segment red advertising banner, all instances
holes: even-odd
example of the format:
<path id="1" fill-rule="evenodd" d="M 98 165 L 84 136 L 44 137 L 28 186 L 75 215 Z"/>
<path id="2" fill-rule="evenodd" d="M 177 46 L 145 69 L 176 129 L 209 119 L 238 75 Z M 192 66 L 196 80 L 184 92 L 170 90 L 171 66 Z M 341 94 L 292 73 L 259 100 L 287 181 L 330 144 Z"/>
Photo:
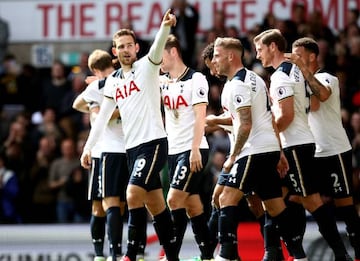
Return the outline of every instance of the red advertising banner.
<path id="1" fill-rule="evenodd" d="M 171 0 L 164 1 L 156 0 L 124 0 L 120 1 L 104 0 L 100 1 L 92 0 L 77 0 L 71 1 L 65 0 L 25 0 L 21 1 L 15 0 L 1 0 L 0 5 L 0 17 L 8 22 L 11 30 L 11 42 L 38 41 L 75 41 L 80 39 L 84 41 L 99 41 L 111 38 L 113 32 L 121 28 L 124 20 L 131 20 L 137 35 L 147 39 L 152 39 L 158 28 L 163 14 L 171 5 Z M 308 15 L 317 10 L 321 12 L 323 18 L 323 22 L 336 32 L 342 29 L 347 19 L 347 11 L 351 8 L 360 9 L 360 0 L 225 0 L 221 1 L 211 0 L 203 1 L 187 0 L 198 9 L 200 17 L 200 23 L 198 27 L 198 34 L 201 35 L 212 27 L 213 17 L 216 10 L 223 10 L 226 18 L 226 25 L 236 26 L 241 32 L 245 33 L 263 20 L 264 16 L 269 13 L 273 14 L 280 19 L 291 19 L 293 7 L 295 3 L 303 4 Z"/>

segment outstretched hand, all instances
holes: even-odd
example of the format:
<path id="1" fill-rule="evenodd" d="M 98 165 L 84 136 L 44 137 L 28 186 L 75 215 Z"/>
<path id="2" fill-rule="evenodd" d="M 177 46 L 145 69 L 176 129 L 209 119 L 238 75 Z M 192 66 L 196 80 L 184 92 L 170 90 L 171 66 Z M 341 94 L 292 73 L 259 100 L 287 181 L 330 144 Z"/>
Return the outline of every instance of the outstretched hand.
<path id="1" fill-rule="evenodd" d="M 175 26 L 176 24 L 176 17 L 175 15 L 171 13 L 171 9 L 168 9 L 163 18 L 163 22 L 162 20 L 163 25 L 168 26 Z"/>

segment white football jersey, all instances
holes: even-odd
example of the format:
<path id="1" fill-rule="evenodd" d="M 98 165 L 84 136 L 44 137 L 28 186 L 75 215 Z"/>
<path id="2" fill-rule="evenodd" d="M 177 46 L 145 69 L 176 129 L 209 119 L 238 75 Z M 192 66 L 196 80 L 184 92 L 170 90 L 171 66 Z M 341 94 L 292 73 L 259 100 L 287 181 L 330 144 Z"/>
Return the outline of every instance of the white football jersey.
<path id="1" fill-rule="evenodd" d="M 115 119 L 109 121 L 103 133 L 96 144 L 96 146 L 92 149 L 92 156 L 96 157 L 95 155 L 101 155 L 101 152 L 108 152 L 125 153 L 125 145 L 124 134 L 122 129 L 121 118 Z M 93 82 L 84 90 L 83 97 L 84 100 L 91 105 L 93 103 L 101 105 L 102 101 L 104 97 L 103 94 L 105 82 L 106 79 L 99 80 Z M 96 154 L 94 154 L 94 148 L 95 148 L 99 151 L 95 151 Z"/>
<path id="2" fill-rule="evenodd" d="M 226 82 L 223 90 L 221 100 L 225 103 L 221 105 L 228 110 L 233 121 L 234 137 L 236 139 L 240 123 L 237 110 L 242 108 L 251 107 L 252 127 L 250 134 L 238 158 L 249 155 L 281 150 L 272 124 L 272 116 L 269 98 L 266 85 L 262 78 L 252 71 L 243 68 L 230 80 Z"/>
<path id="3" fill-rule="evenodd" d="M 208 103 L 208 94 L 209 88 L 208 83 L 204 75 L 188 67 L 182 78 L 175 80 L 169 78 L 167 74 L 160 76 L 160 87 L 165 113 L 165 128 L 167 133 L 169 148 L 169 155 L 177 154 L 191 149 L 194 135 L 195 114 L 193 108 L 194 105 L 202 103 Z M 208 148 L 208 143 L 204 135 L 199 146 L 202 149 Z"/>
<path id="4" fill-rule="evenodd" d="M 113 111 L 117 106 L 120 112 L 125 140 L 125 148 L 130 149 L 154 140 L 166 138 L 166 134 L 161 112 L 161 99 L 159 87 L 159 80 L 160 64 L 167 37 L 170 31 L 170 26 L 166 26 L 162 24 L 147 55 L 133 63 L 130 71 L 124 73 L 122 69 L 116 70 L 107 78 L 104 89 L 104 99 L 101 105 L 100 111 L 93 128 L 91 130 L 87 141 L 84 147 L 85 151 L 93 148 L 99 136 L 103 131 L 107 122 L 110 118 Z"/>
<path id="5" fill-rule="evenodd" d="M 279 102 L 283 99 L 293 96 L 294 98 L 294 119 L 286 129 L 280 133 L 282 147 L 285 148 L 296 145 L 314 143 L 314 138 L 311 132 L 308 122 L 308 114 L 310 106 L 310 94 L 307 89 L 305 83 L 304 78 L 299 68 L 294 64 L 287 62 L 283 62 L 271 76 L 270 89 L 270 95 L 273 103 L 272 108 L 275 118 L 278 118 L 280 113 L 279 106 Z"/>
<path id="6" fill-rule="evenodd" d="M 325 157 L 340 154 L 351 149 L 351 146 L 345 130 L 342 123 L 341 113 L 340 94 L 338 78 L 322 70 L 314 75 L 323 85 L 331 89 L 331 94 L 327 100 L 323 102 L 320 102 L 320 108 L 316 111 L 311 111 L 309 114 L 309 124 L 315 139 L 316 148 L 315 157 Z"/>
<path id="7" fill-rule="evenodd" d="M 101 103 L 103 98 L 103 94 L 99 91 L 99 80 L 96 80 L 89 84 L 83 92 L 82 94 L 82 98 L 87 102 L 89 106 L 93 106 L 98 105 L 99 107 Z M 95 145 L 91 150 L 91 156 L 95 158 L 100 158 L 102 151 L 101 147 L 103 135 L 98 139 L 98 140 Z M 95 119 L 92 117 L 90 117 L 90 125 L 93 126 Z"/>
<path id="8" fill-rule="evenodd" d="M 166 137 L 164 126 L 161 113 L 161 99 L 159 87 L 159 74 L 160 66 L 154 64 L 149 60 L 148 56 L 145 56 L 133 64 L 131 71 L 124 73 L 121 68 L 115 72 L 107 79 L 104 91 L 104 95 L 113 99 L 119 108 L 123 124 L 123 128 L 125 136 L 126 150 L 150 141 Z"/>

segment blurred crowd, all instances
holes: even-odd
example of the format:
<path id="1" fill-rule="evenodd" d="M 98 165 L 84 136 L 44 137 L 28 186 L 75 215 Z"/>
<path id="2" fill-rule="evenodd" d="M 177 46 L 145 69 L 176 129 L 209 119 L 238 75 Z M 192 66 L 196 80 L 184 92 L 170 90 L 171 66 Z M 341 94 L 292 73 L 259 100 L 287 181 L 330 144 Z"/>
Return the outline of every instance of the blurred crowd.
<path id="1" fill-rule="evenodd" d="M 88 222 L 91 213 L 90 203 L 87 199 L 87 172 L 80 167 L 79 159 L 90 128 L 89 115 L 72 110 L 72 104 L 76 96 L 86 88 L 85 78 L 91 74 L 87 66 L 88 53 L 82 53 L 78 66 L 67 67 L 60 60 L 56 60 L 51 68 L 39 69 L 30 64 L 18 64 L 15 54 L 6 53 L 1 56 L 0 85 L 0 223 L 27 223 Z M 172 8 L 179 20 L 172 33 L 176 34 L 181 41 L 184 60 L 188 65 L 201 71 L 207 76 L 209 84 L 209 97 L 208 114 L 221 114 L 220 96 L 224 80 L 211 76 L 200 56 L 204 47 L 218 37 L 227 36 L 236 37 L 241 40 L 246 50 L 243 58 L 245 66 L 257 72 L 268 82 L 271 70 L 263 67 L 255 58 L 255 51 L 252 42 L 254 36 L 269 28 L 279 28 L 287 40 L 289 51 L 294 40 L 304 36 L 313 37 L 319 44 L 320 50 L 319 61 L 322 67 L 339 78 L 342 100 L 343 122 L 353 147 L 353 180 L 356 204 L 360 203 L 360 43 L 359 10 L 349 10 L 347 22 L 342 30 L 335 33 L 322 22 L 321 11 L 315 11 L 307 15 L 303 6 L 299 4 L 294 7 L 291 20 L 280 20 L 272 14 L 266 15 L 261 23 L 242 35 L 236 26 L 227 26 L 224 14 L 221 10 L 217 11 L 210 29 L 203 35 L 197 35 L 188 28 L 195 30 L 200 18 L 194 7 L 183 1 L 174 1 Z M 207 169 L 210 179 L 205 192 L 210 196 L 213 183 L 221 169 L 230 145 L 226 131 L 218 131 L 207 135 L 211 150 L 210 160 Z M 149 47 L 147 41 L 141 40 L 140 47 L 144 50 Z M 7 46 L 0 43 L 1 55 Z M 131 22 L 127 21 L 127 26 L 131 29 Z"/>

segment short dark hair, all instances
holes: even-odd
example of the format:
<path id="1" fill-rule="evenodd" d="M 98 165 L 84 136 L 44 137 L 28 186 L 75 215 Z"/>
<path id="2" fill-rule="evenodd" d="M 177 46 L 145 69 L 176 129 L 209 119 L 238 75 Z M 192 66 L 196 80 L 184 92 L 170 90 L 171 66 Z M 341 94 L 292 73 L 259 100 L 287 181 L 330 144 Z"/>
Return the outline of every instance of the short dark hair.
<path id="1" fill-rule="evenodd" d="M 117 31 L 113 36 L 112 43 L 113 47 L 116 47 L 116 39 L 120 38 L 119 37 L 128 35 L 132 37 L 135 43 L 137 42 L 135 33 L 132 30 L 128 29 L 121 29 Z"/>
<path id="2" fill-rule="evenodd" d="M 203 60 L 209 59 L 210 60 L 214 59 L 213 58 L 214 48 L 214 42 L 213 42 L 209 44 L 203 49 L 201 56 Z"/>
<path id="3" fill-rule="evenodd" d="M 315 54 L 317 57 L 319 54 L 319 48 L 317 42 L 313 39 L 309 37 L 302 37 L 304 38 L 300 38 L 293 42 L 292 47 L 293 48 L 299 47 L 303 47 L 308 51 Z"/>

